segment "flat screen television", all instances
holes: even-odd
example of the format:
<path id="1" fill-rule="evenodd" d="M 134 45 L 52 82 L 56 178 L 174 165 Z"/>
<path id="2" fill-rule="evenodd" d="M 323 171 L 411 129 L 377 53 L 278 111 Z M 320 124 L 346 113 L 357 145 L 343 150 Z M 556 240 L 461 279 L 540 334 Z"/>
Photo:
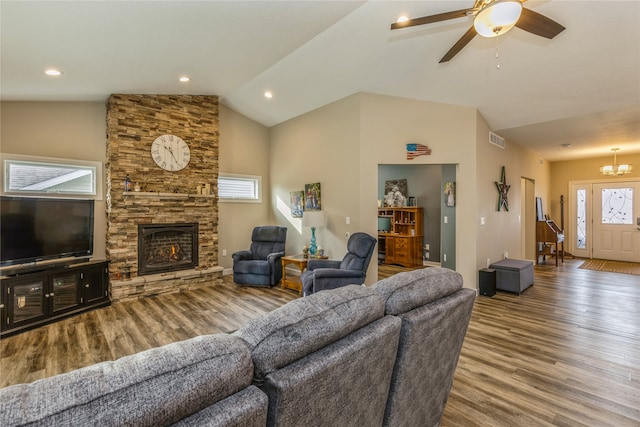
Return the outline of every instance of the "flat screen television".
<path id="1" fill-rule="evenodd" d="M 94 201 L 85 199 L 40 198 L 3 196 L 0 199 L 0 266 L 28 264 L 40 261 L 71 257 L 91 257 L 93 253 L 94 215 Z"/>

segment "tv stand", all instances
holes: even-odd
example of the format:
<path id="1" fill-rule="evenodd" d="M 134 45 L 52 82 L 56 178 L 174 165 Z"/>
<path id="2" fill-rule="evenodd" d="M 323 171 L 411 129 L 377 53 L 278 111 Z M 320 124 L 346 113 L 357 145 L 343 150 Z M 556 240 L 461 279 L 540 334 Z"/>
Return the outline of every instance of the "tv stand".
<path id="1" fill-rule="evenodd" d="M 79 258 L 56 263 L 16 267 L 9 275 L 5 269 L 0 277 L 0 336 L 6 336 L 49 323 L 96 308 L 110 305 L 108 271 L 108 261 L 90 261 L 85 258 Z"/>
<path id="2" fill-rule="evenodd" d="M 88 262 L 91 257 L 81 257 L 77 258 L 68 258 L 54 261 L 44 262 L 35 262 L 10 266 L 0 269 L 0 276 L 14 277 L 26 274 L 50 270 L 62 267 L 67 267 L 75 264 Z"/>

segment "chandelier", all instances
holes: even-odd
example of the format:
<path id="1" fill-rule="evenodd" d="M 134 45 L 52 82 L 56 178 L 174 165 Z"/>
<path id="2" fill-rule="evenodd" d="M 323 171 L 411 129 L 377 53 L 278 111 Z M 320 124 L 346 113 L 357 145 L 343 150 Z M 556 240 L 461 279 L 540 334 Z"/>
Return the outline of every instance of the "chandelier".
<path id="1" fill-rule="evenodd" d="M 614 158 L 613 165 L 605 165 L 600 168 L 600 172 L 605 175 L 612 175 L 610 176 L 623 175 L 632 172 L 633 166 L 629 164 L 622 164 L 618 165 L 616 159 L 616 152 L 619 151 L 619 148 L 612 148 L 611 150 L 614 154 Z"/>

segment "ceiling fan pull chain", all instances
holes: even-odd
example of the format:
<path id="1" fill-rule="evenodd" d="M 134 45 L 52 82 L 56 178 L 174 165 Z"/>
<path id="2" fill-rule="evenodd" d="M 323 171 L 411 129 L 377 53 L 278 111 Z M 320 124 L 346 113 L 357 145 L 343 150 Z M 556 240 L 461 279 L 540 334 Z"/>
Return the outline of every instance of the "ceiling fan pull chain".
<path id="1" fill-rule="evenodd" d="M 497 62 L 496 69 L 498 70 L 500 69 L 499 56 L 499 40 L 498 42 L 499 37 L 497 35 L 496 38 L 496 51 L 495 55 L 496 61 Z"/>

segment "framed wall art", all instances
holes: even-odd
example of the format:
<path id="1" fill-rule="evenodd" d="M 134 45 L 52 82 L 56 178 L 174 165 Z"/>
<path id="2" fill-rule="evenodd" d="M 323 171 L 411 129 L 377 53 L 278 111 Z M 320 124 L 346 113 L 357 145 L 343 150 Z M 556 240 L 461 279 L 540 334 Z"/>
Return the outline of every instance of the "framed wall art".
<path id="1" fill-rule="evenodd" d="M 316 211 L 321 210 L 321 183 L 313 183 L 311 184 L 305 184 L 304 197 L 304 211 Z"/>
<path id="2" fill-rule="evenodd" d="M 303 217 L 303 211 L 304 191 L 291 191 L 290 194 L 290 202 L 291 214 L 293 218 L 299 218 Z"/>

